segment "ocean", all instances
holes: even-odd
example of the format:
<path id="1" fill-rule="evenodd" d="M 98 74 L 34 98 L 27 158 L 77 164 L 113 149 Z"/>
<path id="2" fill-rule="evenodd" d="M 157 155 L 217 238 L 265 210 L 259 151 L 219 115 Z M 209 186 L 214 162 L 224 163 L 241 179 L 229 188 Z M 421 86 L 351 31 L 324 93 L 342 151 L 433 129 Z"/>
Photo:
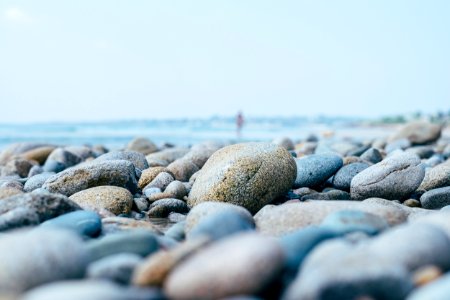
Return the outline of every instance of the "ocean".
<path id="1" fill-rule="evenodd" d="M 206 119 L 141 120 L 95 122 L 67 123 L 6 124 L 0 124 L 0 150 L 10 143 L 23 142 L 39 142 L 60 145 L 96 145 L 101 144 L 110 149 L 121 149 L 131 140 L 136 137 L 147 137 L 157 144 L 169 143 L 182 146 L 188 146 L 205 140 L 220 141 L 238 141 L 234 118 L 213 117 Z M 296 141 L 304 138 L 311 134 L 320 135 L 325 132 L 333 131 L 335 138 L 347 137 L 361 140 L 374 138 L 386 134 L 382 128 L 366 126 L 361 126 L 361 122 L 357 120 L 338 118 L 322 118 L 310 119 L 298 117 L 290 118 L 248 118 L 245 123 L 239 141 L 269 141 L 279 137 L 288 137 Z"/>

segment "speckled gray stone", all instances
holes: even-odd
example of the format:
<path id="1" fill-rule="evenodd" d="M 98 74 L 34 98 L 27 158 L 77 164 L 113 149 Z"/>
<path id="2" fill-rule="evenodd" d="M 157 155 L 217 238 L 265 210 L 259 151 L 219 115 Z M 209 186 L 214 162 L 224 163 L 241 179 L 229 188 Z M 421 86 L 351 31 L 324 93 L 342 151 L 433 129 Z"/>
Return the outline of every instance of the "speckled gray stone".
<path id="1" fill-rule="evenodd" d="M 398 153 L 388 157 L 381 162 L 370 167 L 362 171 L 354 177 L 351 182 L 351 194 L 353 199 L 363 199 L 373 197 L 378 197 L 391 200 L 400 199 L 405 199 L 418 188 L 424 177 L 425 171 L 421 165 L 421 161 L 416 155 L 407 153 Z"/>
<path id="2" fill-rule="evenodd" d="M 450 186 L 450 162 L 446 162 L 438 165 L 426 171 L 425 176 L 421 184 L 418 189 L 427 191 L 433 189 L 448 186 Z"/>
<path id="3" fill-rule="evenodd" d="M 450 186 L 448 187 L 439 188 L 428 191 L 421 196 L 420 201 L 421 204 L 423 208 L 430 209 L 439 209 L 445 206 L 450 205 Z"/>
<path id="4" fill-rule="evenodd" d="M 50 172 L 43 172 L 45 173 L 38 174 L 32 177 L 31 177 L 25 182 L 24 189 L 25 192 L 30 192 L 38 188 L 42 187 L 46 180 L 55 174 L 56 173 Z"/>
<path id="5" fill-rule="evenodd" d="M 336 154 L 317 154 L 308 156 L 301 158 L 295 160 L 297 167 L 297 174 L 294 185 L 296 188 L 303 187 L 312 187 L 317 186 L 321 184 L 334 174 L 342 167 L 343 163 L 342 158 Z"/>
<path id="6" fill-rule="evenodd" d="M 269 143 L 243 143 L 225 147 L 214 153 L 206 163 L 195 181 L 189 194 L 188 205 L 194 206 L 205 201 L 218 201 L 231 203 L 243 206 L 253 213 L 257 212 L 263 206 L 286 192 L 291 188 L 296 176 L 296 168 L 295 161 L 287 150 L 279 146 Z"/>
<path id="7" fill-rule="evenodd" d="M 137 168 L 141 170 L 147 169 L 149 166 L 144 154 L 134 151 L 111 151 L 96 158 L 96 161 L 115 160 L 124 160 L 129 161 Z"/>
<path id="8" fill-rule="evenodd" d="M 74 167 L 65 170 L 49 178 L 42 187 L 54 193 L 60 193 L 68 196 L 85 189 L 97 186 L 108 185 L 123 187 L 127 188 L 130 192 L 135 193 L 137 190 L 137 183 L 134 165 L 130 162 L 125 160 L 106 160 L 104 161 L 94 161 L 87 163 L 80 164 Z"/>

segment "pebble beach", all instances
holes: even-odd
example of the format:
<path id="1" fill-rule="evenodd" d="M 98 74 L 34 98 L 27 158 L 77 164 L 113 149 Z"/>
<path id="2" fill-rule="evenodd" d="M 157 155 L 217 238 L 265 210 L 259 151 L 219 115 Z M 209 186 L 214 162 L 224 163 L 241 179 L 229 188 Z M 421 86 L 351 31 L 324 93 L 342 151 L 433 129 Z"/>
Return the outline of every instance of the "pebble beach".
<path id="1" fill-rule="evenodd" d="M 289 136 L 263 142 L 200 141 L 188 146 L 155 142 L 149 137 L 138 137 L 111 151 L 104 145 L 80 145 L 28 142 L 9 144 L 0 151 L 0 300 L 109 299 L 276 299 L 292 300 L 347 299 L 353 300 L 404 299 L 412 300 L 450 299 L 450 138 L 448 126 L 424 121 L 413 121 L 391 130 L 380 130 L 379 136 L 362 139 L 323 136 L 318 133 L 305 137 Z"/>

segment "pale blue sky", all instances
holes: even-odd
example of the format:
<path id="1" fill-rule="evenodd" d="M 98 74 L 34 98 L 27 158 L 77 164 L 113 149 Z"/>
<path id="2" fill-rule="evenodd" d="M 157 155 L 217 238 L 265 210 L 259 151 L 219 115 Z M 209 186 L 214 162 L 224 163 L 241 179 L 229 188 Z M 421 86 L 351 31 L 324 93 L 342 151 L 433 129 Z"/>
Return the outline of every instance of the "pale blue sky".
<path id="1" fill-rule="evenodd" d="M 0 84 L 1 122 L 47 121 L 64 120 L 68 121 L 141 118 L 204 117 L 216 114 L 233 116 L 240 108 L 248 115 L 315 115 L 376 116 L 421 110 L 428 112 L 450 109 L 450 0 L 414 1 L 410 0 L 290 1 L 235 0 L 231 1 L 168 1 L 86 1 L 34 0 L 20 1 L 0 0 Z"/>

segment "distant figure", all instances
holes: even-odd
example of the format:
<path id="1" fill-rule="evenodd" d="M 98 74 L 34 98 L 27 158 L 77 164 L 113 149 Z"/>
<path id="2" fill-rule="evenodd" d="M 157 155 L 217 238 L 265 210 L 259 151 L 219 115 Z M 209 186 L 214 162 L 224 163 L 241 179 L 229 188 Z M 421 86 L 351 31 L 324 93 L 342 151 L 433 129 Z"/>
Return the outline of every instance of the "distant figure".
<path id="1" fill-rule="evenodd" d="M 240 139 L 241 139 L 241 134 L 242 128 L 244 124 L 244 119 L 243 115 L 241 111 L 239 111 L 236 117 L 237 134 L 237 138 Z"/>

